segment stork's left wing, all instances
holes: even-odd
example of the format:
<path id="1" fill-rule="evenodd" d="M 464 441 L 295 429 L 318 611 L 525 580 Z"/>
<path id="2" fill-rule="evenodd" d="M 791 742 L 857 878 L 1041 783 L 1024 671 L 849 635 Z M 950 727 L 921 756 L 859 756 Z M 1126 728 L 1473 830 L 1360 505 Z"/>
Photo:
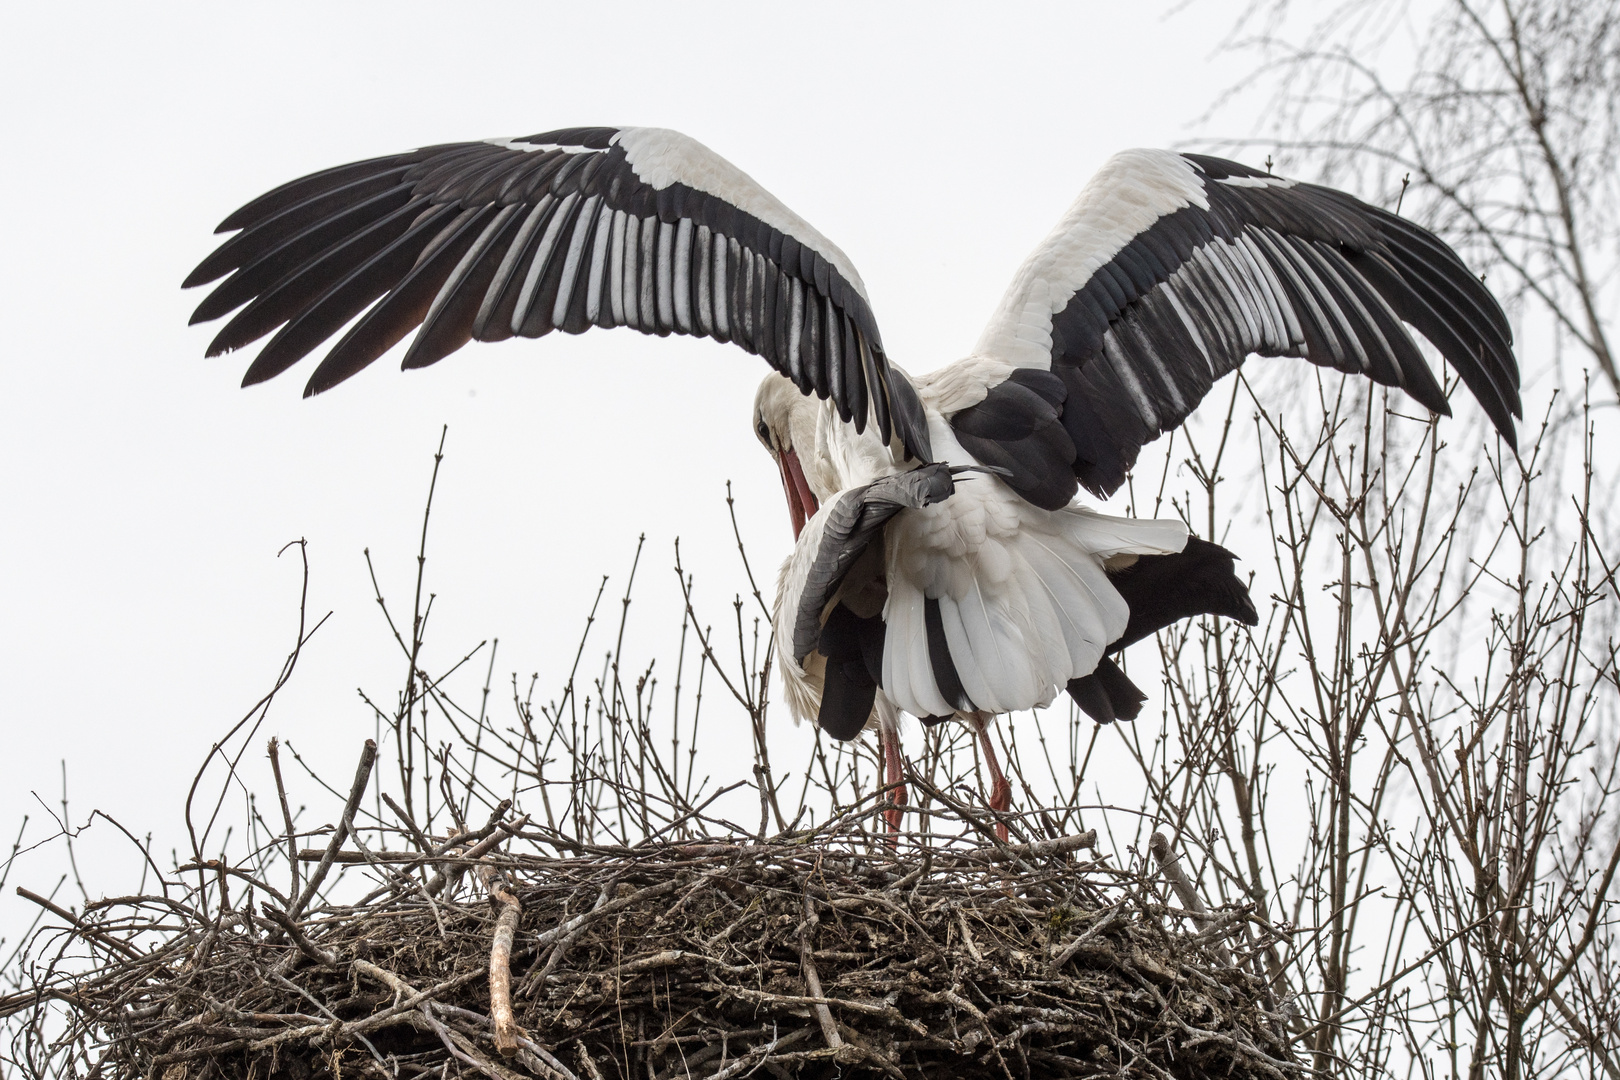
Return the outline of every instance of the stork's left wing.
<path id="1" fill-rule="evenodd" d="M 229 215 L 217 231 L 238 230 L 187 277 L 186 288 L 228 276 L 197 307 L 194 324 L 238 311 L 209 346 L 209 355 L 234 350 L 276 331 L 246 371 L 244 385 L 274 378 L 354 319 L 354 323 L 313 372 L 304 393 L 315 394 L 349 378 L 416 329 L 402 366 L 430 365 L 467 343 L 625 325 L 660 337 L 671 333 L 710 337 L 761 356 L 805 392 L 833 401 L 843 419 L 863 430 L 870 414 L 886 443 L 894 426 L 911 455 L 927 460 L 927 434 L 910 385 L 891 374 L 861 278 L 839 248 L 735 166 L 689 137 L 662 128 L 570 128 L 518 138 L 440 145 L 337 167 L 284 184 Z"/>
<path id="2" fill-rule="evenodd" d="M 1445 396 L 1403 324 L 1413 326 L 1443 354 L 1511 446 L 1520 409 L 1519 376 L 1507 320 L 1492 295 L 1443 242 L 1419 226 L 1333 189 L 1284 179 L 1213 157 L 1136 149 L 1115 155 L 1087 186 L 1057 227 L 1022 266 L 968 361 L 926 378 L 919 387 L 948 416 L 962 445 L 982 462 L 1005 469 L 1008 483 L 1035 504 L 1056 509 L 1074 496 L 1078 482 L 1101 496 L 1118 489 L 1143 444 L 1181 423 L 1220 377 L 1236 369 L 1248 355 L 1293 356 L 1399 387 L 1436 413 L 1450 414 Z"/>

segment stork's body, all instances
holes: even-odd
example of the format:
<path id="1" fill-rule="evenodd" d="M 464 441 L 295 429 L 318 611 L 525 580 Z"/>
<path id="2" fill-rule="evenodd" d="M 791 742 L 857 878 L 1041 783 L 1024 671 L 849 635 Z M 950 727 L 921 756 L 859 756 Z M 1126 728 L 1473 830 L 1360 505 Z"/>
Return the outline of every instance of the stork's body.
<path id="1" fill-rule="evenodd" d="M 795 717 L 813 718 L 839 739 L 876 726 L 888 785 L 900 783 L 899 718 L 902 712 L 930 723 L 955 716 L 974 730 L 989 774 L 989 805 L 1006 811 L 1010 790 L 986 727 L 995 714 L 1048 705 L 1060 690 L 1096 671 L 1110 645 L 1124 638 L 1132 611 L 1108 574 L 1110 561 L 1179 554 L 1188 542 L 1188 530 L 1180 520 L 1141 520 L 1104 515 L 1077 505 L 1047 510 L 1024 499 L 959 445 L 943 412 L 962 391 L 961 373 L 947 368 L 948 379 L 914 381 L 938 468 L 957 469 L 948 497 L 902 509 L 858 552 L 844 535 L 828 536 L 818 508 L 857 504 L 879 482 L 923 467 L 897 444 L 840 422 L 833 407 L 802 395 L 784 377 L 768 376 L 755 400 L 755 429 L 780 468 L 797 545 L 780 570 L 774 619 L 788 706 Z M 844 553 L 850 564 L 833 589 L 808 589 L 814 566 L 831 552 Z M 1246 594 L 1227 570 L 1230 587 L 1208 611 L 1254 621 Z M 811 647 L 794 624 L 812 610 L 819 633 Z M 1127 690 L 1099 712 L 1135 712 Z"/>
<path id="2" fill-rule="evenodd" d="M 1113 518 L 1074 504 L 1081 486 L 1103 498 L 1121 486 L 1141 447 L 1182 422 L 1214 384 L 1252 355 L 1294 356 L 1400 388 L 1434 412 L 1450 412 L 1444 393 L 1406 327 L 1416 328 L 1448 360 L 1509 444 L 1520 408 L 1509 326 L 1494 298 L 1448 247 L 1423 229 L 1335 190 L 1291 181 L 1220 159 L 1155 150 L 1126 151 L 1111 158 L 1021 268 L 968 356 L 913 380 L 888 361 L 865 287 L 845 253 L 736 167 L 680 133 L 644 128 L 571 128 L 520 138 L 449 144 L 337 167 L 281 186 L 229 216 L 220 231 L 240 229 L 187 278 L 188 287 L 231 274 L 198 307 L 193 322 L 237 311 L 209 349 L 223 353 L 276 331 L 248 368 L 244 385 L 274 377 L 352 321 L 310 378 L 306 395 L 346 380 L 415 330 L 403 367 L 427 366 L 468 342 L 619 326 L 713 338 L 761 356 L 780 374 L 760 390 L 754 425 L 781 468 L 797 540 L 780 578 L 774 618 L 790 710 L 847 740 L 875 721 L 886 732 L 885 767 L 895 779 L 898 714 L 964 718 L 981 731 L 988 716 L 1047 704 L 1064 688 L 1099 721 L 1134 717 L 1143 697 L 1108 655 L 1179 618 L 1212 613 L 1254 622 L 1255 612 L 1225 550 L 1189 535 L 1181 522 Z"/>
<path id="3" fill-rule="evenodd" d="M 883 543 L 865 551 L 828 601 L 862 620 L 880 619 L 886 633 L 878 683 L 894 707 L 919 718 L 989 715 L 1045 703 L 1070 680 L 1093 671 L 1106 646 L 1123 634 L 1130 612 L 1106 579 L 1105 560 L 1121 554 L 1169 554 L 1182 550 L 1188 533 L 1180 521 L 1141 521 L 1102 515 L 1082 508 L 1043 509 L 1022 498 L 960 446 L 936 404 L 941 398 L 927 377 L 915 381 L 937 465 L 962 468 L 947 499 L 901 511 L 885 526 Z M 809 572 L 825 541 L 815 512 L 846 494 L 920 467 L 897 443 L 885 444 L 872 427 L 861 433 L 839 420 L 832 406 L 800 395 L 788 380 L 771 376 L 756 399 L 756 427 L 780 467 L 798 544 L 781 569 L 777 602 L 777 638 L 790 642 Z M 785 655 L 782 668 L 790 704 L 798 717 L 819 715 L 826 657 L 819 649 L 803 658 Z M 949 642 L 957 684 L 941 688 L 928 651 L 930 604 L 938 609 L 938 630 Z M 848 727 L 824 715 L 823 726 Z"/>

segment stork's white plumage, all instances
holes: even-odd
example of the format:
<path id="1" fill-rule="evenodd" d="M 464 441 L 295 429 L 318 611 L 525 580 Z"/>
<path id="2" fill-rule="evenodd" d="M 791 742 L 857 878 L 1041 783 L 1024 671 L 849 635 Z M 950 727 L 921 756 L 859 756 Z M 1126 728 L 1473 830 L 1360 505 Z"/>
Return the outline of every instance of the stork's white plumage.
<path id="1" fill-rule="evenodd" d="M 1143 697 L 1107 655 L 1179 618 L 1210 613 L 1254 621 L 1255 613 L 1224 549 L 1188 536 L 1181 522 L 1113 518 L 1072 504 L 1080 486 L 1104 497 L 1120 486 L 1143 445 L 1182 422 L 1217 380 L 1252 354 L 1296 356 L 1398 387 L 1437 413 L 1449 405 L 1406 327 L 1413 327 L 1441 351 L 1510 445 L 1521 406 L 1509 327 L 1496 301 L 1450 249 L 1426 230 L 1335 190 L 1286 180 L 1221 159 L 1147 149 L 1111 158 L 1019 271 L 971 354 L 916 380 L 888 363 L 863 283 L 843 252 L 730 163 L 678 132 L 639 128 L 573 128 L 520 138 L 449 144 L 329 169 L 271 191 L 225 219 L 220 231 L 239 230 L 191 274 L 187 287 L 230 275 L 200 303 L 194 323 L 239 310 L 209 346 L 214 355 L 276 332 L 247 369 L 244 385 L 276 376 L 354 320 L 309 379 L 306 395 L 337 385 L 416 330 L 402 366 L 430 365 L 469 341 L 618 326 L 727 340 L 765 358 L 779 374 L 760 389 L 754 424 L 782 473 L 797 539 L 777 591 L 776 626 L 791 710 L 851 739 L 876 715 L 891 738 L 900 709 L 927 720 L 956 714 L 981 727 L 987 716 L 1048 703 L 1063 688 L 1099 720 L 1134 716 Z"/>

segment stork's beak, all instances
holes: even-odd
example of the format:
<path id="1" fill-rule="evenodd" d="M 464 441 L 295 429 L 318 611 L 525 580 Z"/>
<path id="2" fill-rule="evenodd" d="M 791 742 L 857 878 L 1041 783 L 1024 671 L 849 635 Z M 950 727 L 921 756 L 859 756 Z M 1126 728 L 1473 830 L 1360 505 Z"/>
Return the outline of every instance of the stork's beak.
<path id="1" fill-rule="evenodd" d="M 789 449 L 782 452 L 778 457 L 785 493 L 788 501 L 794 536 L 797 540 L 805 524 L 819 510 L 819 505 L 806 480 L 796 451 Z"/>

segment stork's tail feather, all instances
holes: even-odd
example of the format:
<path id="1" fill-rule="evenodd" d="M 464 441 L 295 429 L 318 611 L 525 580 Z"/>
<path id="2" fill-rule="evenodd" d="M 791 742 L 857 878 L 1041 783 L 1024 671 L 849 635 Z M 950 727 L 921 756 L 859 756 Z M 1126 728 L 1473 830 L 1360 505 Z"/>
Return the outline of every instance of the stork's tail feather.
<path id="1" fill-rule="evenodd" d="M 883 526 L 904 508 L 927 506 L 947 498 L 954 491 L 953 470 L 943 464 L 932 464 L 841 491 L 827 500 L 800 532 L 793 554 L 781 565 L 773 617 L 786 702 L 795 721 L 816 717 L 819 727 L 840 740 L 854 739 L 869 721 L 881 679 L 885 629 L 882 617 Z"/>
<path id="2" fill-rule="evenodd" d="M 819 727 L 837 740 L 846 741 L 856 738 L 864 729 L 873 709 L 877 687 L 859 662 L 829 660 L 825 668 L 823 689 L 817 720 Z"/>
<path id="3" fill-rule="evenodd" d="M 819 637 L 818 650 L 826 659 L 824 685 L 817 718 L 818 726 L 836 739 L 847 741 L 858 736 L 867 723 L 872 711 L 878 686 L 884 637 L 884 624 L 880 617 L 861 618 L 840 602 L 830 613 Z"/>
<path id="4" fill-rule="evenodd" d="M 1181 553 L 1139 556 L 1131 566 L 1109 573 L 1109 579 L 1131 610 L 1126 632 L 1108 648 L 1113 653 L 1178 621 L 1204 615 L 1219 615 L 1253 626 L 1259 619 L 1245 584 L 1235 575 L 1235 555 L 1221 546 L 1191 535 Z"/>
<path id="5" fill-rule="evenodd" d="M 1181 553 L 1139 556 L 1129 566 L 1109 572 L 1109 579 L 1131 610 L 1126 632 L 1109 646 L 1108 653 L 1116 653 L 1136 641 L 1153 634 L 1182 619 L 1214 614 L 1255 626 L 1259 619 L 1245 584 L 1235 575 L 1235 555 L 1218 545 L 1191 535 Z M 1068 681 L 1067 691 L 1082 711 L 1099 723 L 1136 719 L 1147 697 L 1108 656 L 1102 657 L 1093 673 Z"/>
<path id="6" fill-rule="evenodd" d="M 1106 574 L 1106 560 L 1122 554 L 1170 553 L 1182 549 L 1188 534 L 1182 522 L 1118 518 L 1077 507 L 1054 513 L 1025 508 L 996 490 L 963 484 L 948 503 L 901 515 L 888 525 L 886 635 L 881 684 L 885 693 L 906 712 L 919 717 L 979 712 L 993 714 L 1046 706 L 1076 673 L 1090 673 L 1129 623 L 1129 608 Z"/>
<path id="7" fill-rule="evenodd" d="M 1069 681 L 1066 689 L 1078 706 L 1097 723 L 1106 724 L 1118 720 L 1135 721 L 1148 696 L 1134 684 L 1111 658 L 1104 656 L 1092 673 Z"/>
<path id="8" fill-rule="evenodd" d="M 794 717 L 811 718 L 835 739 L 853 739 L 868 725 L 879 688 L 893 705 L 926 721 L 954 714 L 992 714 L 1043 706 L 1064 686 L 1086 712 L 1100 722 L 1135 719 L 1147 698 L 1107 656 L 1181 619 L 1214 613 L 1253 625 L 1258 617 L 1229 551 L 1188 535 L 1182 522 L 1118 518 L 1079 508 L 1009 520 L 1006 508 L 983 496 L 945 503 L 955 486 L 944 465 L 932 465 L 838 494 L 807 525 L 782 575 L 775 621 L 779 639 L 793 641 L 780 669 Z"/>

